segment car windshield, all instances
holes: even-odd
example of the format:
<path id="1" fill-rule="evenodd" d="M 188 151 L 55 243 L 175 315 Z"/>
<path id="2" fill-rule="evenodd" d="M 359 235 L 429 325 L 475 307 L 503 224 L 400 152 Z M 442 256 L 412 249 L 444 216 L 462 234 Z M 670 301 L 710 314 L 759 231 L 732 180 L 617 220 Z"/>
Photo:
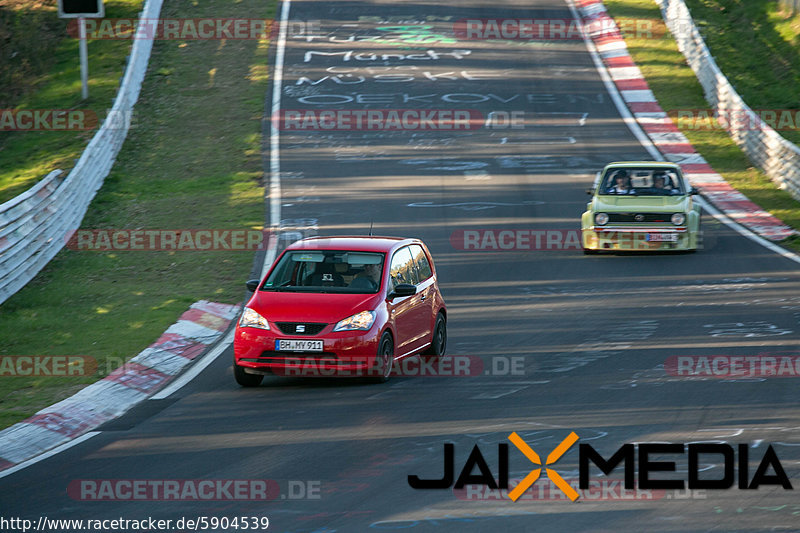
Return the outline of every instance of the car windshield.
<path id="1" fill-rule="evenodd" d="M 669 169 L 637 168 L 611 168 L 606 173 L 603 179 L 598 193 L 608 195 L 670 196 L 686 194 L 682 178 L 675 170 Z"/>
<path id="2" fill-rule="evenodd" d="M 333 250 L 314 250 L 310 251 L 286 251 L 260 289 L 266 291 L 278 291 L 332 293 L 353 293 L 374 294 L 379 290 L 382 277 L 385 253 Z"/>

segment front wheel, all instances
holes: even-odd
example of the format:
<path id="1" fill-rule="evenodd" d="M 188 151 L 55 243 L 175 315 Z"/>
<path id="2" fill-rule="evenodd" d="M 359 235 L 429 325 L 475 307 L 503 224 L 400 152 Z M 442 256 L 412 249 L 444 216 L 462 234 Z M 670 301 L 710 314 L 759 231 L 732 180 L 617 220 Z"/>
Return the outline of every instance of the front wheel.
<path id="1" fill-rule="evenodd" d="M 385 332 L 381 338 L 378 351 L 376 355 L 376 365 L 378 376 L 373 380 L 377 383 L 384 383 L 388 381 L 392 370 L 394 349 L 392 336 L 389 332 Z"/>
<path id="2" fill-rule="evenodd" d="M 446 321 L 443 314 L 439 313 L 437 316 L 430 345 L 422 355 L 441 357 L 444 356 L 447 342 L 447 336 Z"/>
<path id="3" fill-rule="evenodd" d="M 244 368 L 234 363 L 234 376 L 236 381 L 240 386 L 245 387 L 255 387 L 261 384 L 263 379 L 263 375 L 253 374 L 249 374 L 244 371 Z"/>

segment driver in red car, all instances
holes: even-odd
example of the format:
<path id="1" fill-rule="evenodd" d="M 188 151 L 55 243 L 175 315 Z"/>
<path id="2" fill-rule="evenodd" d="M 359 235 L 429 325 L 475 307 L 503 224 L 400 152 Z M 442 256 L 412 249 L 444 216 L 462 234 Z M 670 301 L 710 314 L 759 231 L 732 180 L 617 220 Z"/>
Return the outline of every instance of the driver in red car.
<path id="1" fill-rule="evenodd" d="M 356 288 L 363 287 L 372 290 L 376 290 L 380 285 L 381 264 L 366 264 L 361 272 L 358 273 L 350 284 L 350 287 Z"/>

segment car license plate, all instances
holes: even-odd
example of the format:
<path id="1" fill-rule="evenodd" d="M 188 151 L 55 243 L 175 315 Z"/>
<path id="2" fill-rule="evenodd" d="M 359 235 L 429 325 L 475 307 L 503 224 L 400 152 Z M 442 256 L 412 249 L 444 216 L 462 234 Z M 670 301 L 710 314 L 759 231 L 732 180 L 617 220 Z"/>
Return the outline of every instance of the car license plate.
<path id="1" fill-rule="evenodd" d="M 323 340 L 291 340 L 279 339 L 275 341 L 275 351 L 316 352 L 323 352 Z"/>
<path id="2" fill-rule="evenodd" d="M 678 242 L 678 235 L 674 233 L 648 233 L 646 241 L 651 242 Z"/>

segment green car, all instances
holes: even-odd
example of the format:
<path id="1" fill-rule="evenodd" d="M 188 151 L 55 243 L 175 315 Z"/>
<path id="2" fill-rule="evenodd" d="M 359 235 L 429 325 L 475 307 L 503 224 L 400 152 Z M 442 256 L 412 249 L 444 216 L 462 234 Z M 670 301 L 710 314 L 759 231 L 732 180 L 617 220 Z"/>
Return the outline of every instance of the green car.
<path id="1" fill-rule="evenodd" d="M 586 191 L 593 196 L 581 218 L 582 240 L 584 252 L 588 254 L 603 251 L 693 251 L 697 249 L 700 235 L 701 208 L 693 198 L 698 192 L 685 181 L 678 164 L 662 162 L 615 162 L 609 164 L 597 175 L 593 189 Z"/>

